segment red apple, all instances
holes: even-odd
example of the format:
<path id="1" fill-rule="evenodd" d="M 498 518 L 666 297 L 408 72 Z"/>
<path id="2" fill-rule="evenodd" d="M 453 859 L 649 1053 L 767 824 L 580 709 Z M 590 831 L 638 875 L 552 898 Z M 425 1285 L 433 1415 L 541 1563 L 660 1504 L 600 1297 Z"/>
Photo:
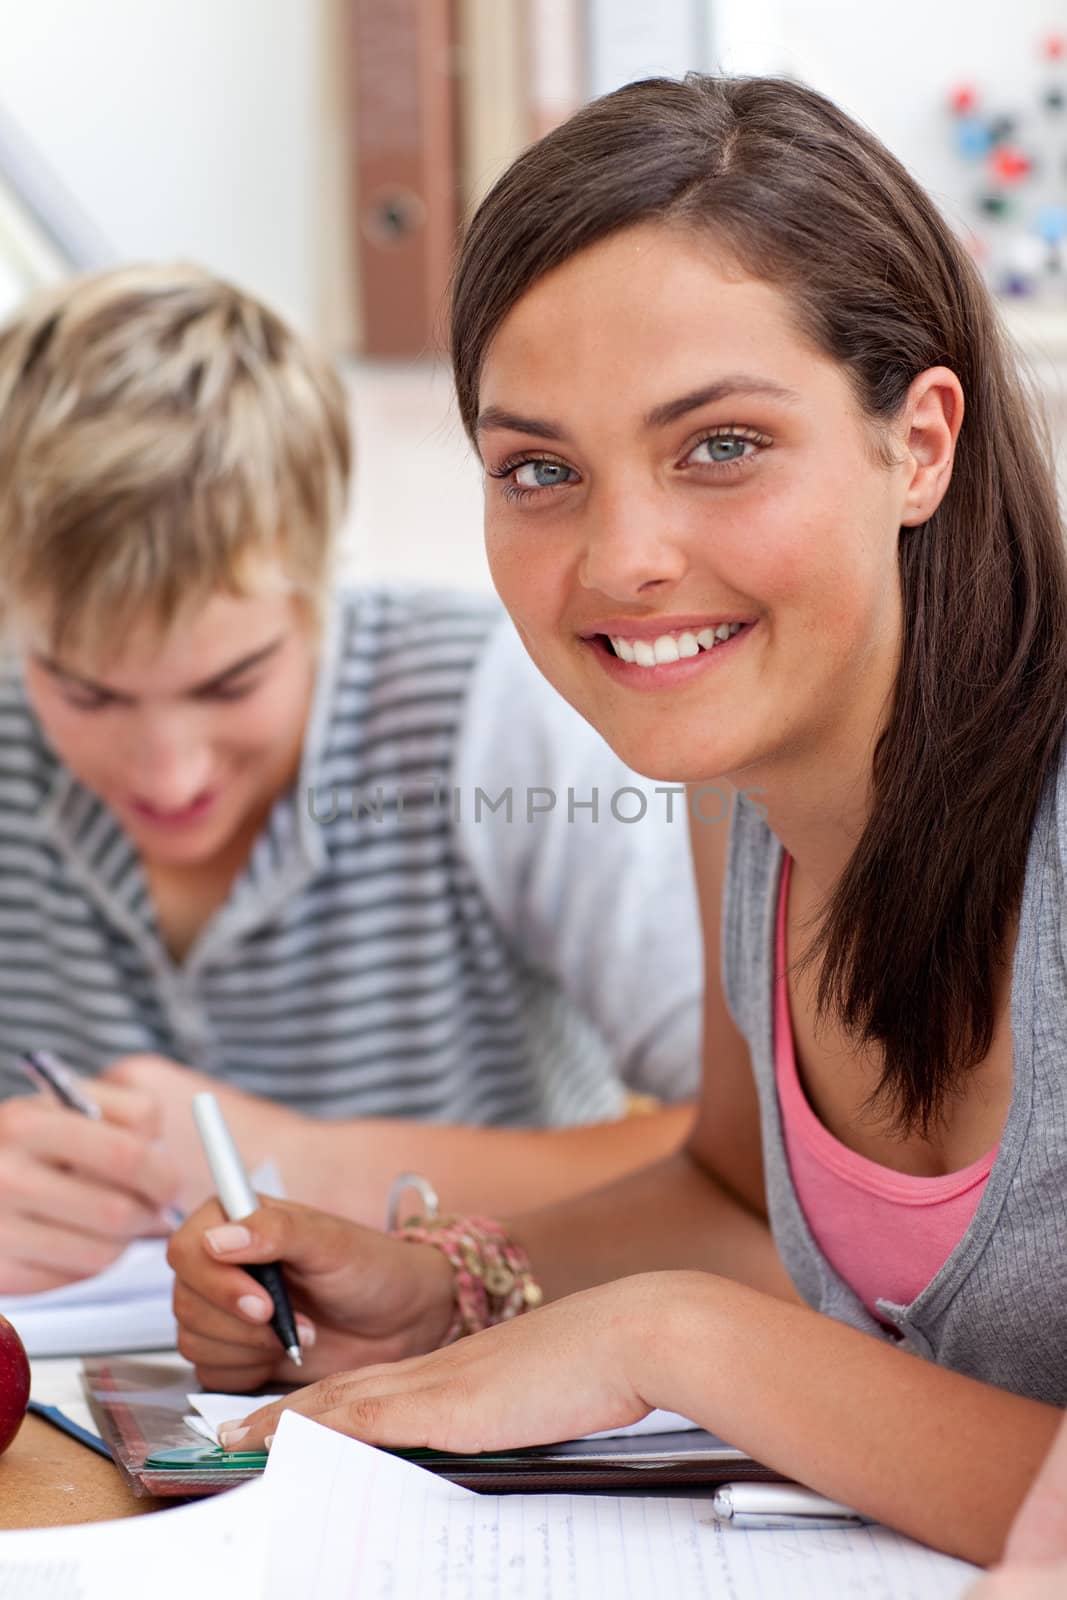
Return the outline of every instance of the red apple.
<path id="1" fill-rule="evenodd" d="M 4 1451 L 15 1437 L 26 1413 L 30 1395 L 30 1367 L 24 1346 L 15 1328 L 4 1316 L 0 1315 L 0 1454 Z"/>

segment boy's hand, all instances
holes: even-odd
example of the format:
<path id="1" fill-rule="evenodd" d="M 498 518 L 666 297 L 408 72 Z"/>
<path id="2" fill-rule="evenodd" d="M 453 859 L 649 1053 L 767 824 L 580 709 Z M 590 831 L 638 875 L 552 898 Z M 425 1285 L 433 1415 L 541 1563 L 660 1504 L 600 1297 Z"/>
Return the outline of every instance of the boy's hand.
<path id="1" fill-rule="evenodd" d="M 158 1054 L 137 1054 L 120 1058 L 107 1069 L 102 1081 L 137 1091 L 151 1100 L 157 1110 L 160 1143 L 180 1171 L 180 1207 L 190 1212 L 214 1193 L 214 1185 L 192 1114 L 192 1098 L 200 1091 L 214 1092 L 250 1171 L 266 1159 L 277 1159 L 285 1184 L 296 1186 L 300 1173 L 291 1171 L 290 1150 L 299 1146 L 314 1150 L 321 1127 L 291 1110 L 238 1089 L 187 1066 Z"/>
<path id="2" fill-rule="evenodd" d="M 94 1080 L 89 1090 L 105 1115 L 98 1121 L 69 1110 L 43 1094 L 11 1098 L 0 1104 L 0 1293 L 17 1294 L 36 1292 L 92 1275 L 110 1264 L 133 1238 L 168 1232 L 161 1211 L 175 1201 L 179 1185 L 175 1164 L 154 1145 L 159 1133 L 159 1113 L 151 1097 L 137 1090 Z"/>
<path id="3" fill-rule="evenodd" d="M 174 1307 L 179 1326 L 179 1350 L 195 1365 L 199 1381 L 208 1389 L 239 1393 L 273 1381 L 300 1382 L 350 1367 L 389 1360 L 434 1348 L 446 1332 L 452 1313 L 452 1268 L 433 1246 L 412 1244 L 291 1202 L 264 1200 L 258 1212 L 239 1223 L 227 1223 L 216 1200 L 200 1208 L 171 1239 L 167 1256 L 176 1274 Z M 269 1321 L 274 1311 L 267 1293 L 240 1265 L 282 1261 L 301 1339 L 305 1366 L 298 1370 L 285 1356 Z"/>

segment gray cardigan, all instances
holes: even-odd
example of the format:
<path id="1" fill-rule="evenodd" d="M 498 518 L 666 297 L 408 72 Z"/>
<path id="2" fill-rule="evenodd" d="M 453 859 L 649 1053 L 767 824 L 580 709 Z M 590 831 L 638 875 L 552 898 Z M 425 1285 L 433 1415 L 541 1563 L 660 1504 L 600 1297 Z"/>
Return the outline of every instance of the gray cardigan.
<path id="1" fill-rule="evenodd" d="M 1067 759 L 1063 754 L 1045 784 L 1031 836 L 1012 977 L 1013 1091 L 998 1154 L 971 1225 L 941 1269 L 910 1305 L 877 1302 L 886 1323 L 897 1327 L 904 1348 L 976 1378 L 1062 1407 L 1067 1402 Z M 728 1006 L 748 1044 L 760 1102 L 766 1188 L 771 1224 L 785 1266 L 807 1304 L 883 1340 L 890 1338 L 822 1254 L 812 1235 L 796 1195 L 784 1146 L 774 1071 L 772 1011 L 775 911 L 783 849 L 756 809 L 739 795 L 731 822 L 723 911 L 723 978 Z"/>

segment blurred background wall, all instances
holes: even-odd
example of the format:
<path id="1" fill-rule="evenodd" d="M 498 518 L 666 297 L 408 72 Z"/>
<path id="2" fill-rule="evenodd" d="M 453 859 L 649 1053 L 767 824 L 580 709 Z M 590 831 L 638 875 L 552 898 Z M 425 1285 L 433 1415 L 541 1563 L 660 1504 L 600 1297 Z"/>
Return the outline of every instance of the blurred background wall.
<path id="1" fill-rule="evenodd" d="M 360 163 L 404 103 L 382 62 L 398 61 L 405 0 L 0 0 L 0 115 L 71 208 L 102 259 L 191 257 L 237 279 L 322 339 L 347 364 L 358 431 L 358 488 L 348 535 L 351 570 L 483 584 L 478 477 L 451 411 L 447 374 L 429 358 L 431 338 L 388 360 L 374 359 L 379 318 L 366 302 L 368 256 L 381 249 L 388 277 L 414 215 L 377 183 L 372 195 L 360 191 Z M 1061 0 L 817 0 L 407 0 L 420 26 L 434 11 L 452 33 L 421 70 L 458 84 L 450 126 L 457 182 L 449 199 L 459 219 L 513 152 L 588 95 L 631 77 L 720 63 L 730 70 L 792 72 L 831 95 L 876 131 L 934 193 L 962 230 L 973 221 L 977 171 L 957 150 L 946 99 L 953 85 L 970 84 L 1002 106 L 1029 105 L 1054 68 L 1039 59 L 1038 42 L 1067 23 Z M 1061 438 L 1067 434 L 1067 299 L 1012 303 L 1009 313 L 1045 384 Z M 34 266 L 0 271 L 0 307 L 18 297 L 23 279 L 59 269 L 45 251 Z M 1067 204 L 1067 138 L 1057 191 Z"/>

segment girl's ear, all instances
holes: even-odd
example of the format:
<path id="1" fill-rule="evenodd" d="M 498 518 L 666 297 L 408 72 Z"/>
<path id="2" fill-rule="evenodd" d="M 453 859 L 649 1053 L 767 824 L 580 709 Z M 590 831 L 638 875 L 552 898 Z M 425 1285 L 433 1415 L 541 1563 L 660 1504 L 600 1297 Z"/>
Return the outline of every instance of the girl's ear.
<path id="1" fill-rule="evenodd" d="M 910 386 L 903 413 L 903 438 L 905 478 L 901 525 L 913 526 L 926 522 L 937 508 L 950 482 L 956 442 L 963 418 L 964 400 L 962 388 L 956 375 L 947 367 L 933 367 L 921 373 Z"/>

